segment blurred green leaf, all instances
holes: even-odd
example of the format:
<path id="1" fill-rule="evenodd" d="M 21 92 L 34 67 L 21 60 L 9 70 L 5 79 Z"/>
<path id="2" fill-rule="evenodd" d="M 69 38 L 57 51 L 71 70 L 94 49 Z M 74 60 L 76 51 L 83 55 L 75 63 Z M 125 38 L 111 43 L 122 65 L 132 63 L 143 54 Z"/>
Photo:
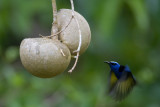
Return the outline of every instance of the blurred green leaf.
<path id="1" fill-rule="evenodd" d="M 12 62 L 16 60 L 19 56 L 19 51 L 18 47 L 17 47 L 11 46 L 13 47 L 9 47 L 6 51 L 5 54 L 7 63 L 8 62 Z"/>
<path id="2" fill-rule="evenodd" d="M 127 4 L 128 4 L 132 11 L 134 15 L 133 16 L 135 17 L 137 24 L 140 29 L 144 31 L 148 29 L 149 27 L 149 21 L 147 11 L 146 5 L 144 1 L 145 0 L 125 0 Z"/>
<path id="3" fill-rule="evenodd" d="M 122 4 L 124 2 L 121 0 L 108 0 L 104 1 L 104 3 L 102 13 L 98 20 L 99 20 L 100 28 L 102 31 L 103 32 L 107 34 L 107 36 L 111 35 L 111 32 L 112 34 L 114 28 L 117 21 L 117 19 L 120 13 Z"/>
<path id="4" fill-rule="evenodd" d="M 149 84 L 153 83 L 156 78 L 155 73 L 154 75 L 154 71 L 152 71 L 148 68 L 145 68 L 138 73 L 139 81 L 141 81 L 143 83 Z"/>

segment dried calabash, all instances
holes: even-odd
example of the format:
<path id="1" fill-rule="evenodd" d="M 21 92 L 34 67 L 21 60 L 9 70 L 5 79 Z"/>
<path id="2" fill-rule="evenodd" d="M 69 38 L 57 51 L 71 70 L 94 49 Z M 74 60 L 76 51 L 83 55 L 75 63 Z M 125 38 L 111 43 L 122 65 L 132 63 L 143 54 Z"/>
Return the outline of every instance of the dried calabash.
<path id="1" fill-rule="evenodd" d="M 28 38 L 23 40 L 20 46 L 20 56 L 22 63 L 27 70 L 32 74 L 38 77 L 45 78 L 49 78 L 57 75 L 64 71 L 68 66 L 70 62 L 71 58 L 71 55 L 69 50 L 67 46 L 63 44 L 59 41 L 55 39 L 41 38 Z"/>
<path id="2" fill-rule="evenodd" d="M 63 41 L 61 42 L 65 44 L 66 44 L 68 48 L 69 48 L 72 55 L 76 55 L 75 54 L 73 51 L 77 50 L 79 43 L 79 31 L 75 18 L 73 18 L 72 17 L 72 10 L 68 9 L 61 9 L 57 14 L 58 27 L 60 31 L 66 27 L 66 29 L 62 32 L 61 32 L 59 36 L 59 40 Z M 80 26 L 80 30 L 82 35 L 82 43 L 80 51 L 80 54 L 84 53 L 85 51 L 88 47 L 90 43 L 91 37 L 91 33 L 90 28 L 88 23 L 83 16 L 76 12 L 74 12 L 75 14 L 75 16 Z M 70 23 L 68 26 L 69 21 Z M 72 20 L 70 19 L 72 18 Z M 71 23 L 70 21 L 71 20 Z"/>

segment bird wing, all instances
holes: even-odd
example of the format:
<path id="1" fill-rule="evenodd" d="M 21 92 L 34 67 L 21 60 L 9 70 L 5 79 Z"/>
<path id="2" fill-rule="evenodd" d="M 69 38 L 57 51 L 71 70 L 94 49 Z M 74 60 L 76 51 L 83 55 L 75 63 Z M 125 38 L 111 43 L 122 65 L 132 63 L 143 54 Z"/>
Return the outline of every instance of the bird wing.
<path id="1" fill-rule="evenodd" d="M 109 87 L 108 85 L 109 89 L 108 92 L 109 90 L 109 94 L 110 93 L 114 87 L 116 83 L 118 80 L 118 79 L 113 71 L 110 71 L 109 80 Z"/>
<path id="2" fill-rule="evenodd" d="M 115 100 L 119 101 L 125 98 L 131 91 L 136 84 L 136 81 L 131 72 L 128 72 L 124 70 L 121 77 L 119 79 L 116 83 L 114 87 L 110 93 L 110 94 Z"/>

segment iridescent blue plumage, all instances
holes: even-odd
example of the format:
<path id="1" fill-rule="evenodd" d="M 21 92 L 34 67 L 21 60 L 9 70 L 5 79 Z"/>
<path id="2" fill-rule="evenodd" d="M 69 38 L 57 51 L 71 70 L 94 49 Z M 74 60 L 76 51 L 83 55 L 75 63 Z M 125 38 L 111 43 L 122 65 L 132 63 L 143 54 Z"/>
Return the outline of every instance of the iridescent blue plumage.
<path id="1" fill-rule="evenodd" d="M 109 82 L 109 95 L 116 100 L 119 101 L 123 99 L 131 92 L 132 88 L 136 85 L 136 81 L 130 70 L 128 66 L 119 65 L 117 62 L 112 61 L 108 62 L 110 61 L 105 61 L 105 63 L 108 63 L 111 69 L 110 73 Z"/>

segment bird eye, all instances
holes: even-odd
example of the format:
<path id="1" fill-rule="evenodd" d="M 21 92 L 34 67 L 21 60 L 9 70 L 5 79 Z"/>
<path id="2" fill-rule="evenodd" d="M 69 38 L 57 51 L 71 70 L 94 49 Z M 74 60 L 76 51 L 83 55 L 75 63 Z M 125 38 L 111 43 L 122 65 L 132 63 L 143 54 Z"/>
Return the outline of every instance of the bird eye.
<path id="1" fill-rule="evenodd" d="M 116 63 L 111 63 L 112 65 L 116 65 Z"/>

